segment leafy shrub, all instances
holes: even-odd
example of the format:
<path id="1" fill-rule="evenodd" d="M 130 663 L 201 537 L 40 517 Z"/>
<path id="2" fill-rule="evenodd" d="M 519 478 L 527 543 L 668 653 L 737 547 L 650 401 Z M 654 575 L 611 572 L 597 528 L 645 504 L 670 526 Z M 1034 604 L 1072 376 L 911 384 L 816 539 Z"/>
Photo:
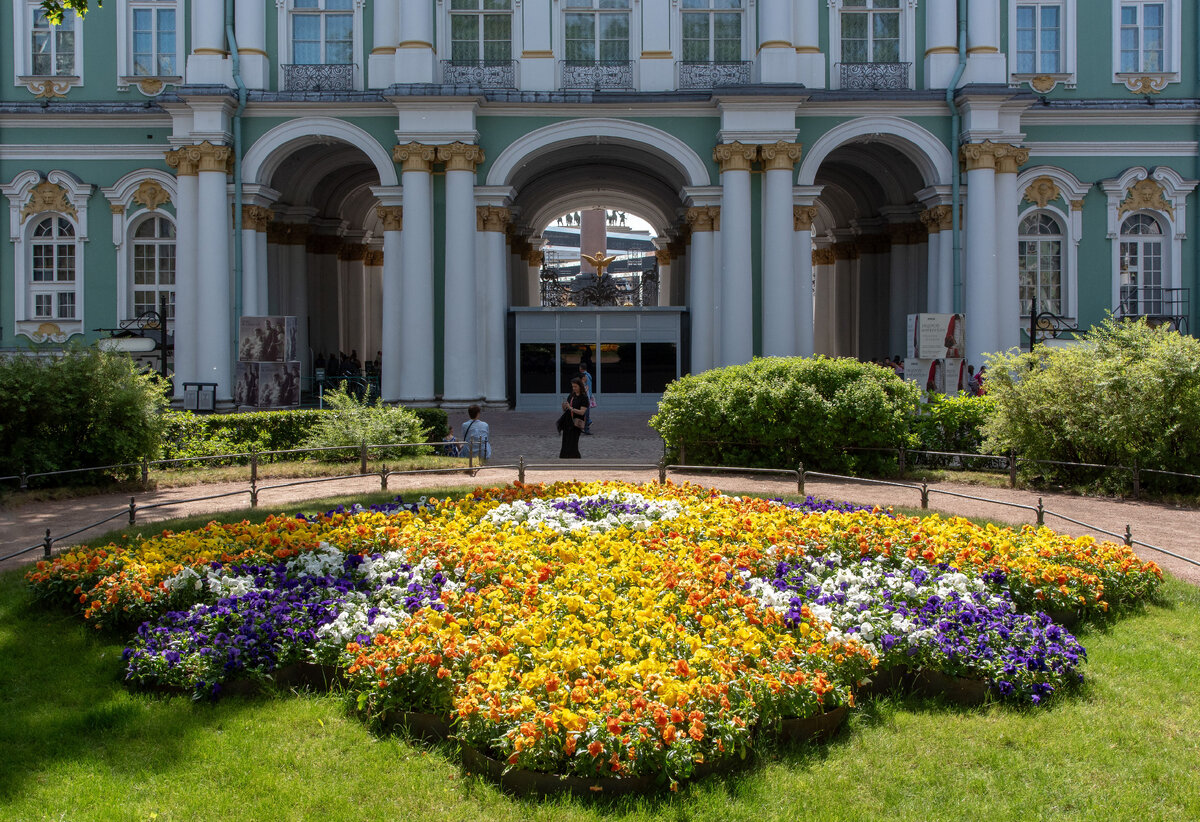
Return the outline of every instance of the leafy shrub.
<path id="1" fill-rule="evenodd" d="M 231 414 L 196 414 L 189 412 L 168 412 L 164 437 L 163 458 L 170 459 L 210 456 L 214 455 L 290 449 L 299 447 L 326 412 L 318 410 L 280 410 Z M 296 455 L 262 456 L 263 461 L 294 459 Z"/>
<path id="2" fill-rule="evenodd" d="M 409 409 L 417 415 L 425 432 L 425 441 L 440 441 L 449 429 L 449 422 L 447 412 L 440 408 L 422 408 Z"/>
<path id="3" fill-rule="evenodd" d="M 996 401 L 996 412 L 985 425 L 985 448 L 1001 452 L 1012 448 L 1023 458 L 1131 466 L 1135 464 L 1170 471 L 1196 473 L 1200 457 L 1200 340 L 1161 328 L 1150 328 L 1145 321 L 1117 322 L 1110 318 L 1087 334 L 1079 346 L 1059 349 L 1040 346 L 1031 354 L 993 355 L 988 362 L 988 394 Z M 1077 484 L 1084 481 L 1076 469 L 1040 463 L 1032 470 L 1051 481 Z M 1111 471 L 1100 477 L 1093 474 L 1090 482 L 1106 491 L 1128 489 L 1129 472 Z M 1168 491 L 1170 479 L 1156 479 Z"/>
<path id="4" fill-rule="evenodd" d="M 345 446 L 357 449 L 361 443 L 421 443 L 426 441 L 426 432 L 418 415 L 411 410 L 398 406 L 387 406 L 377 399 L 373 402 L 359 399 L 342 387 L 325 392 L 324 398 L 329 410 L 320 417 L 303 442 L 303 447 L 322 447 Z M 384 449 L 373 452 L 376 456 L 387 457 L 411 456 L 431 453 L 431 447 L 422 448 Z M 345 452 L 324 452 L 328 459 L 345 459 Z"/>
<path id="5" fill-rule="evenodd" d="M 921 404 L 911 423 L 910 447 L 918 450 L 963 453 L 985 453 L 982 447 L 984 437 L 983 428 L 986 422 L 995 412 L 996 400 L 990 396 L 946 396 L 938 394 L 930 394 L 925 402 Z M 949 464 L 954 458 L 922 455 L 918 458 L 922 464 L 935 465 Z"/>
<path id="6" fill-rule="evenodd" d="M 0 358 L 0 391 L 5 411 L 0 416 L 0 474 L 36 473 L 137 462 L 157 452 L 162 434 L 161 410 L 167 405 L 162 381 L 155 375 L 141 372 L 128 355 L 77 345 L 45 356 L 21 355 Z M 93 472 L 47 478 L 33 484 L 93 483 L 100 477 Z M 108 471 L 109 478 L 132 478 L 137 468 Z"/>
<path id="7" fill-rule="evenodd" d="M 669 459 L 678 459 L 682 446 L 688 463 L 793 468 L 800 462 L 819 470 L 881 472 L 896 465 L 894 452 L 844 449 L 897 448 L 909 434 L 909 418 L 917 402 L 918 387 L 899 378 L 892 371 L 852 359 L 812 358 L 767 358 L 685 377 L 668 385 L 651 425 L 666 441 Z"/>

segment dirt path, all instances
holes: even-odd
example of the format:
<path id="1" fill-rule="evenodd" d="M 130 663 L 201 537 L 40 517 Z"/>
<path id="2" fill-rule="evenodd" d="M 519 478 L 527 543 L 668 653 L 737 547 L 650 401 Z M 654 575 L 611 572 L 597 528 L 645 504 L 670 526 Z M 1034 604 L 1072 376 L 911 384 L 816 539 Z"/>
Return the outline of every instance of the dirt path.
<path id="1" fill-rule="evenodd" d="M 526 481 L 548 482 L 570 479 L 623 479 L 648 482 L 658 478 L 655 470 L 625 470 L 596 462 L 652 464 L 662 453 L 661 439 L 644 425 L 647 415 L 628 412 L 597 415 L 596 434 L 581 443 L 587 463 L 558 467 L 556 438 L 539 433 L 544 428 L 552 431 L 553 421 L 547 414 L 488 413 L 495 450 L 493 465 L 515 462 L 518 454 L 526 455 L 527 464 L 553 466 L 527 470 Z M 1045 509 L 1122 536 L 1129 525 L 1134 539 L 1200 561 L 1200 511 L 1149 503 L 1048 494 L 1043 495 Z M 47 529 L 54 535 L 64 534 L 113 514 L 119 515 L 110 523 L 90 530 L 66 542 L 82 541 L 127 524 L 128 494 L 112 494 L 58 502 L 36 502 L 0 512 L 0 556 L 40 543 Z M 138 512 L 138 522 L 148 524 L 170 518 L 244 508 L 250 504 L 247 483 L 223 483 L 137 494 L 137 506 L 162 506 Z M 1027 491 L 944 483 L 930 487 L 930 509 L 937 512 L 984 517 L 1015 524 L 1034 522 L 1033 512 L 951 494 L 1036 506 L 1039 496 Z M 269 511 L 294 513 L 308 500 L 379 491 L 380 477 L 371 475 L 359 478 L 305 484 L 275 489 L 260 489 L 259 507 Z M 920 507 L 920 490 L 852 482 L 808 481 L 805 490 L 810 495 L 865 504 Z M 517 480 L 515 469 L 495 468 L 482 471 L 474 478 L 463 471 L 389 478 L 389 490 L 401 494 L 410 489 L 501 484 Z M 671 480 L 696 482 L 732 493 L 796 493 L 795 480 L 737 475 L 720 476 L 672 472 Z M 1200 584 L 1200 568 L 1143 547 L 1138 553 L 1193 584 Z M 1046 524 L 1058 531 L 1080 536 L 1089 530 L 1047 514 Z M 40 549 L 0 564 L 3 570 L 35 562 L 42 554 Z M 200 496 L 212 498 L 193 502 L 183 501 Z M 287 482 L 269 479 L 265 485 Z"/>

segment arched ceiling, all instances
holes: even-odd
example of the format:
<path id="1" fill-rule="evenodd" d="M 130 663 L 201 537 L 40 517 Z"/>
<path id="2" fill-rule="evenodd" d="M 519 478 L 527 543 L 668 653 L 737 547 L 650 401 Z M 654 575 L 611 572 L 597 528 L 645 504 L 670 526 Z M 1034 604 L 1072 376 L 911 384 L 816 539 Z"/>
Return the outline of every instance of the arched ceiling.
<path id="1" fill-rule="evenodd" d="M 843 145 L 832 151 L 818 169 L 815 184 L 826 186 L 819 198 L 828 205 L 837 226 L 848 226 L 851 220 L 878 216 L 884 206 L 908 205 L 916 202 L 916 192 L 925 187 L 922 175 L 914 163 L 896 148 L 880 142 L 863 142 Z"/>
<path id="2" fill-rule="evenodd" d="M 361 227 L 376 200 L 368 188 L 380 184 L 377 170 L 367 156 L 349 144 L 332 139 L 324 143 L 305 145 L 280 161 L 269 182 L 270 186 L 281 193 L 279 203 L 315 208 L 318 218 L 341 219 L 356 227 Z"/>

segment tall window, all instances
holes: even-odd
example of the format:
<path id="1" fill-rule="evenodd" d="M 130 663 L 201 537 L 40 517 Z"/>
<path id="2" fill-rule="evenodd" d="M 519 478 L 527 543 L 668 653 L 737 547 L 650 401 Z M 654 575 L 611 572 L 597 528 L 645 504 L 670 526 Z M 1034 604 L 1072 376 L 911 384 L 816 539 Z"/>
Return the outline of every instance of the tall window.
<path id="1" fill-rule="evenodd" d="M 39 7 L 34 9 L 31 36 L 31 50 L 30 73 L 35 76 L 75 76 L 75 39 L 76 16 L 73 10 L 64 11 L 62 21 L 57 27 L 50 24 L 44 11 Z"/>
<path id="2" fill-rule="evenodd" d="M 845 63 L 900 63 L 900 0 L 844 0 L 841 13 L 841 60 Z"/>
<path id="3" fill-rule="evenodd" d="M 1122 315 L 1159 315 L 1163 310 L 1164 235 L 1162 227 L 1156 219 L 1146 214 L 1135 214 L 1122 222 L 1120 240 L 1120 295 Z"/>
<path id="4" fill-rule="evenodd" d="M 141 0 L 131 7 L 132 57 L 132 74 L 136 76 L 178 76 L 176 10 L 174 0 L 159 2 L 152 0 Z"/>
<path id="5" fill-rule="evenodd" d="M 1166 72 L 1165 33 L 1166 4 L 1162 2 L 1122 2 L 1120 7 L 1119 56 L 1120 73 Z"/>
<path id="6" fill-rule="evenodd" d="M 1059 2 L 1049 3 L 1019 3 L 1016 12 L 1016 33 L 1017 39 L 1015 72 L 1022 74 L 1045 73 L 1059 73 L 1064 71 L 1063 48 L 1063 10 Z"/>
<path id="7" fill-rule="evenodd" d="M 451 47 L 451 59 L 457 63 L 474 63 L 479 61 L 495 63 L 512 61 L 512 0 L 452 0 L 450 19 Z"/>
<path id="8" fill-rule="evenodd" d="M 35 225 L 32 232 L 30 278 L 30 316 L 35 319 L 76 319 L 76 233 L 73 225 L 66 217 L 48 216 Z"/>
<path id="9" fill-rule="evenodd" d="M 630 58 L 630 0 L 565 0 L 564 6 L 570 10 L 565 13 L 564 27 L 565 37 L 565 59 L 569 62 L 627 62 Z"/>
<path id="10" fill-rule="evenodd" d="M 1063 273 L 1063 230 L 1058 221 L 1051 215 L 1044 213 L 1034 213 L 1022 220 L 1019 229 L 1019 289 L 1020 307 L 1022 315 L 1030 315 L 1033 300 L 1036 296 L 1038 312 L 1046 311 L 1059 315 L 1064 314 Z"/>
<path id="11" fill-rule="evenodd" d="M 152 217 L 139 224 L 134 232 L 132 249 L 133 281 L 133 316 L 152 310 L 159 310 L 162 293 L 167 295 L 167 320 L 174 320 L 175 294 L 175 257 L 176 245 L 174 224 L 166 217 Z"/>
<path id="12" fill-rule="evenodd" d="M 353 0 L 294 0 L 290 19 L 291 27 L 293 63 L 305 65 L 345 65 L 353 63 Z"/>
<path id="13" fill-rule="evenodd" d="M 742 60 L 742 0 L 682 0 L 682 60 L 690 62 L 735 62 Z"/>

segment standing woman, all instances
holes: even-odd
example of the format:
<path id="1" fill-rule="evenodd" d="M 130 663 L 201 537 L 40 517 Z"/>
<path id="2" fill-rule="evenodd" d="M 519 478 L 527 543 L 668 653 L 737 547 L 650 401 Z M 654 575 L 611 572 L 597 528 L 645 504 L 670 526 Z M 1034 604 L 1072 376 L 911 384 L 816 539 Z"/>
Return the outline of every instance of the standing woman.
<path id="1" fill-rule="evenodd" d="M 588 402 L 582 379 L 576 377 L 570 382 L 571 392 L 562 405 L 564 413 L 570 413 L 570 424 L 564 426 L 562 434 L 562 442 L 559 458 L 581 458 L 578 445 L 588 407 Z"/>

